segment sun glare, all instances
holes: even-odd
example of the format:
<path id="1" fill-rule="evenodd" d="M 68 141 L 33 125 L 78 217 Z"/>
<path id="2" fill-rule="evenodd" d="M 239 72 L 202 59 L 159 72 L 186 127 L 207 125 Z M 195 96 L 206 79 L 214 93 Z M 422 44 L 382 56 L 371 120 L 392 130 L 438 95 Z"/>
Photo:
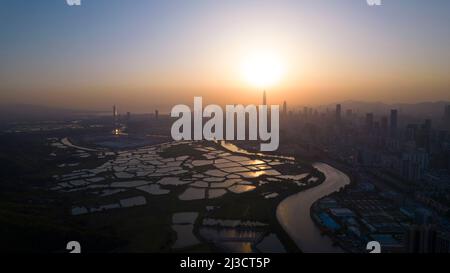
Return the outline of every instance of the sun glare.
<path id="1" fill-rule="evenodd" d="M 276 84 L 279 82 L 282 76 L 284 68 L 281 59 L 276 54 L 269 52 L 255 52 L 250 54 L 243 60 L 241 69 L 244 79 L 251 85 L 260 88 L 267 88 Z"/>

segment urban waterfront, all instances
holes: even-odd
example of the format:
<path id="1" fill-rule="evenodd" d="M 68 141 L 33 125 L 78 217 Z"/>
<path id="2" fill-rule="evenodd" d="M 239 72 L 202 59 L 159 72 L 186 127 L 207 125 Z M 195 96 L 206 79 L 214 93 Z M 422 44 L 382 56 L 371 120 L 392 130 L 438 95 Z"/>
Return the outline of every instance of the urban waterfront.
<path id="1" fill-rule="evenodd" d="M 332 238 L 325 236 L 316 224 L 312 220 L 310 211 L 313 203 L 326 196 L 337 191 L 351 182 L 347 175 L 329 165 L 322 163 L 316 163 L 312 165 L 325 175 L 325 179 L 323 183 L 318 186 L 296 194 L 289 197 L 282 201 L 278 206 L 276 211 L 278 220 L 285 230 L 295 242 L 300 249 L 304 252 L 313 253 L 340 253 L 344 251 L 333 243 Z"/>
<path id="2" fill-rule="evenodd" d="M 294 255 L 268 255 L 274 253 L 450 253 L 450 34 L 450 1 L 364 1 L 271 0 L 207 1 L 158 0 L 34 1 L 3 0 L 1 5 L 0 90 L 0 253 L 129 253 L 218 254 L 250 253 L 259 257 L 298 257 Z"/>

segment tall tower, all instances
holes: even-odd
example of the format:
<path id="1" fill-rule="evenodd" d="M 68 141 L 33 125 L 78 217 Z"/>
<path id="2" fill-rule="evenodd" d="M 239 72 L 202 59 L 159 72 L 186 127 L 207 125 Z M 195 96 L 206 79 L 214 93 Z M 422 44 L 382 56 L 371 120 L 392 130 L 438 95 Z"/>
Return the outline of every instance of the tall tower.
<path id="1" fill-rule="evenodd" d="M 447 129 L 450 129 L 450 105 L 446 105 L 445 107 L 444 114 L 444 119 L 445 125 Z"/>
<path id="2" fill-rule="evenodd" d="M 388 130 L 388 120 L 387 116 L 383 116 L 381 119 L 381 128 L 384 135 Z"/>
<path id="3" fill-rule="evenodd" d="M 445 106 L 444 115 L 446 119 L 450 119 L 450 105 L 447 105 Z"/>
<path id="4" fill-rule="evenodd" d="M 287 104 L 285 100 L 283 103 L 283 114 L 286 118 L 287 114 Z"/>
<path id="5" fill-rule="evenodd" d="M 366 116 L 366 128 L 367 132 L 371 132 L 374 126 L 374 117 L 373 113 L 367 113 Z"/>
<path id="6" fill-rule="evenodd" d="M 113 123 L 114 129 L 116 128 L 117 120 L 117 110 L 116 105 L 113 105 Z"/>
<path id="7" fill-rule="evenodd" d="M 267 105 L 266 96 L 266 92 L 264 89 L 263 94 L 263 105 Z"/>
<path id="8" fill-rule="evenodd" d="M 127 112 L 126 117 L 127 126 L 129 124 L 131 117 L 131 112 Z"/>
<path id="9" fill-rule="evenodd" d="M 390 133 L 393 138 L 394 136 L 395 138 L 398 125 L 398 110 L 394 109 L 392 109 L 390 113 Z"/>
<path id="10" fill-rule="evenodd" d="M 337 104 L 336 107 L 336 114 L 335 112 L 336 117 L 334 118 L 336 118 L 336 122 L 339 123 L 340 123 L 341 119 L 341 104 Z"/>

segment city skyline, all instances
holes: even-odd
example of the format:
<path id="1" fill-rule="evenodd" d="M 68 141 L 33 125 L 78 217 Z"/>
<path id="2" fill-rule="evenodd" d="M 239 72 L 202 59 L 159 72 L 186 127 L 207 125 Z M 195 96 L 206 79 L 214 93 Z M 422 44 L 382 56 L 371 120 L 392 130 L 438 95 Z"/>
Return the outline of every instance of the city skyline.
<path id="1" fill-rule="evenodd" d="M 364 1 L 350 1 L 262 1 L 193 2 L 167 1 L 163 2 L 137 1 L 131 5 L 123 5 L 118 1 L 84 1 L 80 7 L 68 7 L 64 1 L 31 3 L 24 1 L 7 1 L 0 12 L 2 23 L 0 30 L 4 37 L 0 55 L 5 64 L 0 69 L 0 96 L 3 103 L 33 104 L 66 108 L 103 110 L 116 103 L 133 112 L 152 112 L 154 108 L 168 108 L 172 105 L 189 102 L 196 95 L 201 95 L 209 102 L 218 104 L 237 103 L 249 104 L 260 101 L 260 92 L 266 88 L 269 103 L 281 105 L 285 99 L 292 105 L 321 105 L 349 100 L 415 103 L 423 101 L 450 101 L 448 73 L 450 36 L 446 27 L 450 22 L 447 11 L 450 6 L 449 2 L 439 1 L 431 5 L 423 1 L 404 1 L 386 2 L 380 7 L 369 7 Z M 254 75 L 242 71 L 242 65 L 256 53 L 261 57 L 250 65 L 250 69 L 263 63 L 281 66 L 276 69 L 260 71 L 260 75 L 270 74 L 273 79 L 254 81 Z M 258 83 L 270 85 L 262 88 Z M 22 32 L 32 33 L 23 37 Z"/>
<path id="2" fill-rule="evenodd" d="M 0 9 L 0 160 L 0 243 L 0 253 L 145 253 L 146 264 L 155 269 L 158 262 L 171 269 L 227 269 L 231 270 L 274 269 L 291 260 L 295 269 L 302 268 L 301 253 L 450 253 L 450 28 L 450 1 L 446 0 L 215 0 L 94 0 L 65 1 L 61 0 L 3 0 Z M 267 261 L 267 267 L 258 266 L 258 260 Z M 248 258 L 234 253 L 250 253 Z"/>

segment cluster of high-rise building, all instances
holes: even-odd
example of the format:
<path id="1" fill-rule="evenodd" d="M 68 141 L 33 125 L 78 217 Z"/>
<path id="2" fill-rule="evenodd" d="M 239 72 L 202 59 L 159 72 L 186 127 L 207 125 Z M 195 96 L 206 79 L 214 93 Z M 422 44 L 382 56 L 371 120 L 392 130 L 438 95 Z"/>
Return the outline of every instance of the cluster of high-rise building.
<path id="1" fill-rule="evenodd" d="M 450 105 L 444 107 L 442 116 L 433 118 L 407 115 L 402 113 L 400 109 L 392 109 L 388 111 L 366 112 L 344 109 L 343 105 L 337 104 L 334 111 L 304 107 L 293 114 L 288 115 L 288 126 L 282 126 L 281 149 L 285 152 L 291 151 L 300 155 L 316 158 L 321 156 L 342 163 L 355 170 L 365 170 L 380 179 L 398 188 L 410 193 L 420 202 L 444 215 L 450 214 Z"/>
<path id="2" fill-rule="evenodd" d="M 116 105 L 113 105 L 112 110 L 112 123 L 111 125 L 113 129 L 112 128 L 112 133 L 115 135 L 119 135 L 122 131 L 129 127 L 132 119 L 132 115 L 130 111 L 126 112 L 125 116 L 123 117 L 119 114 L 118 109 Z M 159 119 L 159 110 L 156 109 L 153 116 L 154 119 L 157 120 Z"/>
<path id="3" fill-rule="evenodd" d="M 380 168 L 397 176 L 406 181 L 414 182 L 422 180 L 429 169 L 435 167 L 450 170 L 449 153 L 449 131 L 444 128 L 434 128 L 432 119 L 425 119 L 421 122 L 410 123 L 406 120 L 399 121 L 399 109 L 392 109 L 385 115 L 377 115 L 371 112 L 359 115 L 351 109 L 346 109 L 346 115 L 341 114 L 345 111 L 341 104 L 337 104 L 334 113 L 329 111 L 320 113 L 313 108 L 305 107 L 298 113 L 299 119 L 291 121 L 303 123 L 309 129 L 298 132 L 304 143 L 311 143 L 319 149 L 325 148 L 341 160 L 351 165 Z M 444 120 L 449 119 L 450 106 L 445 108 Z M 444 159 L 440 161 L 434 160 L 437 158 Z"/>

